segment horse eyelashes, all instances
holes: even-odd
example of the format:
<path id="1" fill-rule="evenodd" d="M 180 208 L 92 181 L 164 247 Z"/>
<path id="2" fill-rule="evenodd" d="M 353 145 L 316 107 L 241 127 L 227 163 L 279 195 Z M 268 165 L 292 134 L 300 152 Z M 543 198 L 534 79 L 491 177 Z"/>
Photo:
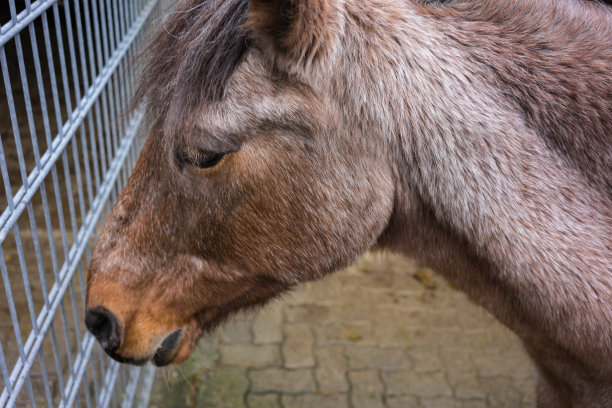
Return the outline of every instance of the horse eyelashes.
<path id="1" fill-rule="evenodd" d="M 198 156 L 197 160 L 195 160 L 192 164 L 197 167 L 202 168 L 207 168 L 212 167 L 219 163 L 225 154 L 223 153 L 205 152 L 201 152 Z"/>
<path id="2" fill-rule="evenodd" d="M 212 152 L 212 151 L 196 149 L 188 149 L 184 148 L 178 150 L 176 157 L 179 165 L 182 166 L 186 165 L 204 169 L 212 167 L 219 163 L 226 153 Z"/>

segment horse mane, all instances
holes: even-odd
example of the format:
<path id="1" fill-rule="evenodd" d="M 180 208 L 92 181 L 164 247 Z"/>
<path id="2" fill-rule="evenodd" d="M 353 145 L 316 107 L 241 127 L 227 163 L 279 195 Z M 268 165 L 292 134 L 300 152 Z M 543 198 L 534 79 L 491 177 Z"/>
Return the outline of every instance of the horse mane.
<path id="1" fill-rule="evenodd" d="M 222 99 L 226 85 L 250 45 L 249 38 L 244 23 L 249 6 L 248 0 L 186 0 L 180 2 L 153 37 L 141 57 L 144 63 L 140 84 L 133 99 L 132 106 L 137 106 L 144 102 L 149 113 L 156 118 L 155 126 L 160 127 L 167 133 L 176 129 L 192 111 L 206 101 L 214 102 Z"/>

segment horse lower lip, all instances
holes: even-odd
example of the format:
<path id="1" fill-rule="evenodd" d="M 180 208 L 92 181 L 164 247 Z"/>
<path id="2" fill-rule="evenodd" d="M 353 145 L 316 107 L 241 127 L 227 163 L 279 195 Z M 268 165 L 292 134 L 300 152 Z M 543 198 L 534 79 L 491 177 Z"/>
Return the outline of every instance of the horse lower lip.
<path id="1" fill-rule="evenodd" d="M 130 364 L 138 366 L 142 366 L 148 362 L 148 359 L 136 359 L 128 357 L 124 357 L 119 355 L 112 352 L 107 352 L 108 355 L 116 361 L 120 363 L 126 364 Z"/>
<path id="2" fill-rule="evenodd" d="M 180 338 L 182 333 L 182 328 L 173 332 L 167 336 L 162 342 L 160 346 L 153 357 L 153 361 L 156 366 L 163 366 L 168 365 L 172 361 L 172 357 L 179 343 Z"/>

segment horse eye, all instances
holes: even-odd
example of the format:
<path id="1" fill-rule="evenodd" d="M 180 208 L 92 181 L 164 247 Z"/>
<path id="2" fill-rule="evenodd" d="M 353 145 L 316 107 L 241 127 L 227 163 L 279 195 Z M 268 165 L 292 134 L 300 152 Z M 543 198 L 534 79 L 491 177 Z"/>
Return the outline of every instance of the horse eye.
<path id="1" fill-rule="evenodd" d="M 197 149 L 180 149 L 177 153 L 177 160 L 180 165 L 187 165 L 203 169 L 210 168 L 219 163 L 226 153 L 221 153 Z"/>

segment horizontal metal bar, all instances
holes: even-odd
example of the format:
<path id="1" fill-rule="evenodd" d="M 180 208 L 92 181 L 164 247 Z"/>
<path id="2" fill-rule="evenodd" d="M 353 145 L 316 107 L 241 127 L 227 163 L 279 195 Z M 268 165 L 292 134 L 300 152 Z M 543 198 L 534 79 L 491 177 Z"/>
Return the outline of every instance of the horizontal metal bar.
<path id="1" fill-rule="evenodd" d="M 17 15 L 17 22 L 12 21 L 4 25 L 0 30 L 0 47 L 2 46 L 12 39 L 15 35 L 26 27 L 54 4 L 58 2 L 58 0 L 39 0 L 32 3 L 31 7 L 32 7 L 31 11 L 23 11 Z M 23 15 L 23 18 L 19 18 Z"/>
<path id="2" fill-rule="evenodd" d="M 30 333 L 25 349 L 26 357 L 25 363 L 20 357 L 15 365 L 10 377 L 13 384 L 12 397 L 9 398 L 6 388 L 0 396 L 0 406 L 12 407 L 26 378 L 40 348 L 45 335 L 53 321 L 54 315 L 71 281 L 74 272 L 80 263 L 84 250 L 89 243 L 89 238 L 92 233 L 97 221 L 100 217 L 110 194 L 118 177 L 140 127 L 144 116 L 143 112 L 139 111 L 133 120 L 127 135 L 124 139 L 101 187 L 100 193 L 95 200 L 73 246 L 70 251 L 69 262 L 65 263 L 60 272 L 60 281 L 54 283 L 49 295 L 51 306 L 48 308 L 44 305 L 37 320 L 41 320 L 39 334 Z"/>
<path id="3" fill-rule="evenodd" d="M 104 69 L 79 103 L 80 108 L 77 116 L 73 118 L 63 126 L 63 130 L 54 140 L 52 144 L 53 148 L 46 152 L 41 158 L 41 169 L 35 168 L 28 177 L 28 189 L 22 186 L 14 197 L 14 209 L 6 208 L 0 217 L 0 243 L 4 241 L 10 230 L 26 207 L 38 188 L 61 155 L 66 146 L 71 140 L 94 103 L 110 79 L 152 10 L 157 0 L 150 0 L 147 6 L 133 25 L 129 33 L 116 50 Z"/>

